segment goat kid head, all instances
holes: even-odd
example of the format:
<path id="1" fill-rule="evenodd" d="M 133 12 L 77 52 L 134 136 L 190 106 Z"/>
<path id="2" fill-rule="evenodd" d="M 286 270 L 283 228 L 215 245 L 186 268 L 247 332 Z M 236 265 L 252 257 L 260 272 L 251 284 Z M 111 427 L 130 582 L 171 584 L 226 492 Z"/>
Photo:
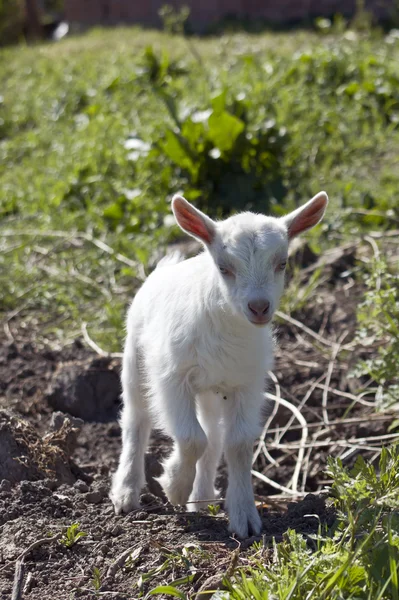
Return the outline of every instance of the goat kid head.
<path id="1" fill-rule="evenodd" d="M 241 213 L 222 221 L 214 221 L 191 204 L 181 196 L 175 195 L 172 201 L 172 209 L 177 222 L 181 229 L 201 242 L 210 254 L 217 270 L 220 284 L 227 302 L 236 314 L 241 316 L 256 326 L 264 326 L 270 322 L 279 303 L 284 287 L 284 275 L 287 262 L 289 242 L 299 234 L 315 226 L 323 218 L 328 202 L 328 198 L 326 192 L 320 192 L 304 205 L 284 217 L 276 218 L 248 212 Z"/>

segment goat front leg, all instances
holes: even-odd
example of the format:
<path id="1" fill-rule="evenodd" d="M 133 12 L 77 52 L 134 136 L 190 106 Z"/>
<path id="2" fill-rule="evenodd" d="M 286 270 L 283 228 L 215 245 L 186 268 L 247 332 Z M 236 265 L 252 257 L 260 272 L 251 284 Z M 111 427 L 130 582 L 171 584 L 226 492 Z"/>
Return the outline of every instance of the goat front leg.
<path id="1" fill-rule="evenodd" d="M 185 385 L 176 381 L 175 385 L 169 383 L 159 388 L 158 393 L 159 404 L 157 406 L 159 421 L 166 433 L 174 439 L 174 448 L 171 454 L 164 463 L 164 472 L 158 479 L 165 492 L 168 499 L 174 505 L 184 505 L 188 500 L 192 490 L 196 472 L 196 464 L 205 451 L 207 444 L 207 438 L 197 418 L 195 407 L 195 397 Z"/>
<path id="2" fill-rule="evenodd" d="M 197 511 L 201 509 L 206 509 L 208 504 L 214 502 L 218 497 L 218 493 L 214 486 L 217 468 L 221 456 L 222 440 L 220 423 L 221 417 L 221 400 L 219 396 L 212 392 L 204 392 L 197 397 L 197 409 L 199 421 L 207 436 L 208 443 L 205 451 L 197 463 L 196 468 L 196 474 L 192 492 L 187 507 L 187 511 Z"/>
<path id="3" fill-rule="evenodd" d="M 233 398 L 224 401 L 223 407 L 225 430 L 224 452 L 228 468 L 228 485 L 225 504 L 229 517 L 230 525 L 229 529 L 231 533 L 236 533 L 239 538 L 247 538 L 250 532 L 254 535 L 259 535 L 262 527 L 261 519 L 255 505 L 251 479 L 251 471 L 254 441 L 260 432 L 260 414 L 263 403 L 263 393 L 258 390 L 243 389 L 234 394 Z"/>

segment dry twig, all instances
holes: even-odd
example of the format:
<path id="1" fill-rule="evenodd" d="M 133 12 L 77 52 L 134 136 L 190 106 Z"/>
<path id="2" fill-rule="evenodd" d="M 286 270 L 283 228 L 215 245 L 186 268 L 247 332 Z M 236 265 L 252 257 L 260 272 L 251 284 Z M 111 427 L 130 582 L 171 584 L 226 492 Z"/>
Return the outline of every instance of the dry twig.
<path id="1" fill-rule="evenodd" d="M 37 540 L 33 543 L 25 550 L 21 554 L 16 560 L 14 579 L 11 600 L 20 600 L 22 597 L 22 590 L 24 574 L 24 562 L 27 555 L 32 551 L 40 546 L 51 543 L 60 539 L 62 534 L 60 532 L 54 536 L 41 539 Z"/>
<path id="2" fill-rule="evenodd" d="M 122 568 L 125 563 L 134 552 L 134 559 L 139 555 L 142 549 L 142 546 L 136 544 L 126 550 L 120 554 L 116 560 L 112 563 L 108 569 L 106 576 L 107 579 L 114 577 L 118 569 Z"/>
<path id="3" fill-rule="evenodd" d="M 94 350 L 98 355 L 105 357 L 115 358 L 119 358 L 123 357 L 123 353 L 110 353 L 105 351 L 92 340 L 89 335 L 87 329 L 87 322 L 83 322 L 81 328 L 83 337 L 86 342 L 90 348 Z"/>

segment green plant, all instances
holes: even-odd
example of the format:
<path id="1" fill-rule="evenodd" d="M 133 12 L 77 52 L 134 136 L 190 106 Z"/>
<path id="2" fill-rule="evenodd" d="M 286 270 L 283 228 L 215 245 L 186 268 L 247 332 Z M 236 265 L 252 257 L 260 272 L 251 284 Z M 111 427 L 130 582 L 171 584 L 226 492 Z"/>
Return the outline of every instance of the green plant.
<path id="1" fill-rule="evenodd" d="M 195 40 L 203 65 L 187 51 L 187 38 L 127 29 L 103 30 L 64 40 L 56 45 L 6 49 L 0 65 L 2 92 L 0 99 L 0 215 L 3 223 L 0 239 L 0 309 L 6 321 L 12 314 L 37 331 L 37 339 L 67 344 L 80 335 L 86 322 L 89 334 L 105 351 L 120 351 L 123 339 L 123 317 L 126 306 L 146 273 L 152 269 L 165 244 L 179 235 L 171 217 L 169 199 L 174 192 L 186 192 L 189 199 L 215 216 L 249 208 L 278 215 L 325 187 L 332 202 L 325 222 L 309 237 L 319 253 L 336 242 L 336 233 L 345 240 L 376 227 L 382 230 L 391 227 L 399 215 L 396 199 L 399 178 L 395 160 L 399 150 L 399 81 L 397 71 L 399 43 L 393 34 L 387 42 L 363 35 L 355 43 L 343 37 L 343 33 L 333 28 L 328 36 L 301 32 Z M 291 304 L 296 302 L 294 287 Z"/>
<path id="2" fill-rule="evenodd" d="M 175 573 L 179 569 L 182 575 L 169 581 L 167 586 L 157 586 L 151 589 L 146 593 L 145 598 L 156 595 L 166 594 L 184 599 L 185 600 L 186 596 L 183 592 L 178 589 L 181 585 L 191 584 L 197 576 L 197 568 L 195 564 L 198 558 L 201 561 L 210 559 L 209 554 L 199 546 L 191 543 L 186 545 L 179 549 L 171 549 L 160 547 L 161 559 L 161 564 L 148 572 L 141 575 L 137 583 L 138 588 L 142 591 L 145 583 L 150 581 L 158 575 L 171 570 Z"/>
<path id="3" fill-rule="evenodd" d="M 322 286 L 324 279 L 322 275 L 322 268 L 316 268 L 305 282 L 304 279 L 302 270 L 299 266 L 295 266 L 290 269 L 290 278 L 282 299 L 280 310 L 288 314 L 291 314 L 304 308 L 309 298 L 310 298 L 315 294 L 318 287 Z"/>
<path id="4" fill-rule="evenodd" d="M 172 6 L 168 4 L 164 4 L 158 12 L 163 24 L 163 29 L 167 32 L 171 34 L 183 34 L 184 32 L 186 22 L 190 14 L 190 9 L 187 5 L 183 5 L 176 9 Z"/>
<path id="5" fill-rule="evenodd" d="M 170 178 L 170 188 L 182 187 L 188 200 L 194 200 L 202 208 L 216 215 L 227 214 L 236 209 L 268 210 L 284 197 L 285 189 L 282 179 L 281 164 L 287 140 L 286 129 L 277 127 L 271 107 L 268 120 L 259 122 L 254 115 L 250 116 L 254 108 L 249 100 L 238 96 L 230 99 L 227 90 L 213 96 L 209 106 L 202 110 L 197 107 L 186 109 L 183 115 L 176 100 L 168 91 L 157 89 L 156 93 L 166 106 L 173 122 L 173 126 L 167 124 L 159 132 L 144 163 L 161 165 Z"/>
<path id="6" fill-rule="evenodd" d="M 363 32 L 365 31 L 368 32 L 372 29 L 373 23 L 373 13 L 366 8 L 366 4 L 365 0 L 356 0 L 356 10 L 351 25 L 355 30 Z"/>
<path id="7" fill-rule="evenodd" d="M 217 516 L 220 511 L 220 505 L 218 504 L 210 504 L 207 506 L 209 514 L 213 516 Z"/>
<path id="8" fill-rule="evenodd" d="M 63 534 L 60 540 L 61 544 L 68 548 L 72 548 L 81 538 L 87 536 L 87 533 L 80 530 L 80 523 L 76 522 L 70 525 Z"/>
<path id="9" fill-rule="evenodd" d="M 398 264 L 389 265 L 386 259 L 380 257 L 372 262 L 371 271 L 366 279 L 367 290 L 363 301 L 359 307 L 357 314 L 359 327 L 358 332 L 358 341 L 370 347 L 375 346 L 377 350 L 373 357 L 362 361 L 358 364 L 355 373 L 359 376 L 367 374 L 381 387 L 379 395 L 381 406 L 387 406 L 399 400 L 399 376 L 398 372 L 399 356 L 399 285 Z"/>
<path id="10" fill-rule="evenodd" d="M 93 570 L 92 582 L 95 592 L 101 591 L 100 590 L 102 583 L 102 579 L 100 570 L 96 567 L 94 567 Z"/>
<path id="11" fill-rule="evenodd" d="M 399 451 L 398 447 L 382 448 L 378 471 L 359 457 L 353 470 L 345 469 L 339 460 L 329 459 L 328 473 L 333 480 L 331 492 L 333 502 L 337 511 L 337 519 L 331 530 L 320 526 L 318 534 L 309 540 L 291 529 L 285 534 L 283 542 L 273 545 L 273 559 L 265 561 L 264 548 L 256 546 L 246 568 L 240 570 L 238 575 L 229 582 L 229 592 L 219 592 L 218 597 L 231 600 L 301 600 L 305 598 L 315 600 L 338 600 L 343 599 L 372 600 L 398 600 L 399 545 L 399 519 L 397 513 L 399 506 Z"/>

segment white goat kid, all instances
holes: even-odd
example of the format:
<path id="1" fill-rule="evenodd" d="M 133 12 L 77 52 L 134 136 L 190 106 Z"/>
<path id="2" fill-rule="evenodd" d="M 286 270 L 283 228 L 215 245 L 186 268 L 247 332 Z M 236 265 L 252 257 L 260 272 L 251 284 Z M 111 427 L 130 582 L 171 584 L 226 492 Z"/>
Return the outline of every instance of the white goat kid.
<path id="1" fill-rule="evenodd" d="M 189 260 L 163 259 L 138 292 L 129 310 L 122 376 L 124 406 L 121 419 L 123 446 L 118 469 L 113 478 L 111 496 L 117 514 L 137 509 L 141 490 L 145 483 L 144 458 L 152 426 L 160 428 L 174 439 L 174 449 L 164 464 L 164 472 L 159 480 L 171 504 L 188 505 L 188 510 L 197 510 L 216 497 L 214 481 L 222 450 L 227 461 L 229 481 L 225 501 L 230 521 L 230 530 L 243 539 L 251 532 L 257 536 L 261 530 L 261 520 L 255 506 L 251 482 L 252 446 L 262 427 L 261 415 L 264 404 L 265 379 L 273 364 L 273 341 L 271 321 L 283 291 L 289 240 L 314 226 L 322 219 L 328 200 L 327 195 L 322 192 L 301 207 L 281 219 L 245 212 L 219 222 L 213 221 L 180 196 L 174 196 L 172 207 L 177 222 L 183 230 L 203 243 L 206 251 Z"/>

